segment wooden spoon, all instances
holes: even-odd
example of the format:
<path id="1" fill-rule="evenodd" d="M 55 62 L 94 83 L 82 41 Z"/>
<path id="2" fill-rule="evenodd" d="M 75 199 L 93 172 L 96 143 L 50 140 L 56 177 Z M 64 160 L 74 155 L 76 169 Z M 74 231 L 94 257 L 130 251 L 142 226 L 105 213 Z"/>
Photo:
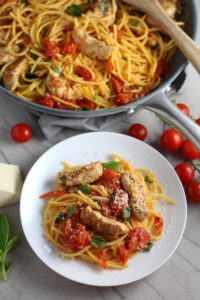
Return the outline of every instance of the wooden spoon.
<path id="1" fill-rule="evenodd" d="M 185 56 L 192 64 L 199 74 L 200 74 L 200 48 L 182 29 L 176 25 L 174 21 L 170 18 L 160 4 L 158 0 L 124 0 L 122 1 L 126 3 L 134 6 L 140 9 L 146 13 L 155 20 L 156 23 L 174 40 L 176 44 Z"/>

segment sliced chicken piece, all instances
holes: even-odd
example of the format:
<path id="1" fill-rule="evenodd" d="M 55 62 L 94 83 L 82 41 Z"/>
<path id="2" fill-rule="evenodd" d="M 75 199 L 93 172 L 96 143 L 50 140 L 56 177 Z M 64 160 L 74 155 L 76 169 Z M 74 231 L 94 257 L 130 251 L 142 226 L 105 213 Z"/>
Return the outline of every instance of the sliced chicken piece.
<path id="1" fill-rule="evenodd" d="M 79 51 L 93 59 L 106 60 L 111 56 L 114 50 L 114 48 L 105 44 L 103 41 L 99 41 L 99 40 L 95 38 L 90 36 L 87 32 L 79 28 L 80 29 L 75 29 L 73 32 L 73 36 L 74 40 L 78 43 L 79 47 Z"/>
<path id="2" fill-rule="evenodd" d="M 59 74 L 52 71 L 51 70 L 47 77 L 46 82 L 47 88 L 49 92 L 52 96 L 55 96 L 62 99 L 81 99 L 82 97 L 82 96 L 78 88 L 78 86 L 74 85 L 75 86 L 70 86 L 70 83 L 65 79 L 60 78 Z"/>
<path id="3" fill-rule="evenodd" d="M 94 232 L 99 234 L 107 240 L 113 240 L 126 233 L 129 231 L 128 227 L 123 223 L 110 218 L 105 217 L 99 212 L 94 210 L 89 206 L 87 206 L 81 213 L 81 220 L 83 224 L 94 230 Z"/>
<path id="4" fill-rule="evenodd" d="M 12 91 L 16 89 L 18 87 L 19 83 L 19 79 L 20 75 L 25 68 L 26 67 L 27 59 L 24 57 L 20 57 L 17 59 L 6 68 L 4 72 L 2 77 L 4 84 L 6 88 Z"/>
<path id="5" fill-rule="evenodd" d="M 130 199 L 130 203 L 132 210 L 133 216 L 136 220 L 140 222 L 143 221 L 148 214 L 148 212 L 145 200 L 147 192 L 146 185 L 142 182 L 140 177 L 136 171 L 132 171 L 131 173 L 127 172 L 123 173 L 121 177 L 121 183 L 123 187 L 123 188 L 128 194 Z"/>
<path id="6" fill-rule="evenodd" d="M 16 57 L 9 53 L 8 50 L 2 47 L 0 47 L 0 65 L 2 65 L 6 63 L 15 59 Z M 16 45 L 17 46 L 13 46 L 13 51 L 17 52 L 19 51 L 19 47 Z M 1 35 L 0 37 L 1 39 Z"/>
<path id="7" fill-rule="evenodd" d="M 161 5 L 164 9 L 170 18 L 174 19 L 176 14 L 177 8 L 177 2 L 179 1 L 175 0 L 159 0 L 159 1 Z M 146 20 L 148 24 L 152 26 L 156 26 L 157 25 L 155 20 L 150 17 L 146 17 L 148 18 Z"/>
<path id="8" fill-rule="evenodd" d="M 60 172 L 58 176 L 57 181 L 61 185 L 70 187 L 71 186 L 82 185 L 91 183 L 95 181 L 102 175 L 103 171 L 103 167 L 101 162 L 94 162 L 79 168 L 69 169 L 63 172 Z"/>

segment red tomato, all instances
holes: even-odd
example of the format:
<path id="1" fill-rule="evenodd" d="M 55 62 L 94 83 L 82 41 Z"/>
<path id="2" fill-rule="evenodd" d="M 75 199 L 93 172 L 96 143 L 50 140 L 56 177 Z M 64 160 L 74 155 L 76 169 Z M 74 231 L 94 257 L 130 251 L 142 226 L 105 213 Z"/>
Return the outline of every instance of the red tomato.
<path id="1" fill-rule="evenodd" d="M 54 107 L 58 109 L 65 110 L 69 109 L 69 106 L 58 101 L 56 101 Z"/>
<path id="2" fill-rule="evenodd" d="M 72 220 L 68 219 L 65 224 L 63 236 L 66 242 L 66 246 L 69 248 L 73 251 L 78 251 L 84 249 L 90 242 L 90 233 L 86 230 L 85 226 L 79 223 L 77 223 L 73 229 L 71 221 Z"/>
<path id="3" fill-rule="evenodd" d="M 113 90 L 117 93 L 119 93 L 123 91 L 124 86 L 124 82 L 119 78 L 114 75 L 112 75 L 111 79 L 111 83 Z"/>
<path id="4" fill-rule="evenodd" d="M 124 264 L 127 262 L 131 254 L 131 250 L 127 248 L 125 244 L 123 244 L 118 247 L 118 251 L 120 258 L 121 262 Z"/>
<path id="5" fill-rule="evenodd" d="M 200 202 L 200 182 L 197 182 L 193 181 L 193 182 L 186 186 L 185 190 L 186 192 L 187 199 L 192 202 Z"/>
<path id="6" fill-rule="evenodd" d="M 75 69 L 75 73 L 80 76 L 86 81 L 92 81 L 93 79 L 93 77 L 90 71 L 84 67 L 80 66 L 77 66 Z"/>
<path id="7" fill-rule="evenodd" d="M 200 118 L 199 118 L 194 121 L 199 125 L 200 125 Z"/>
<path id="8" fill-rule="evenodd" d="M 156 217 L 155 215 L 154 220 L 153 228 L 156 234 L 156 235 L 160 235 L 162 233 L 163 227 L 163 219 L 161 217 L 157 216 Z"/>
<path id="9" fill-rule="evenodd" d="M 189 160 L 192 160 L 200 158 L 200 153 L 192 143 L 187 139 L 183 142 L 181 149 L 181 150 L 183 157 Z"/>
<path id="10" fill-rule="evenodd" d="M 42 42 L 43 51 L 44 55 L 51 59 L 55 58 L 60 52 L 60 47 L 59 49 L 58 44 L 54 41 L 52 41 L 48 39 L 43 39 Z"/>
<path id="11" fill-rule="evenodd" d="M 105 185 L 108 189 L 115 190 L 119 189 L 121 187 L 120 182 L 120 174 L 114 170 L 104 169 L 103 172 L 102 176 L 96 181 L 96 183 L 101 185 Z"/>
<path id="12" fill-rule="evenodd" d="M 112 62 L 110 61 L 109 61 L 106 68 L 108 70 L 106 71 L 110 73 L 114 70 L 114 66 Z"/>
<path id="13" fill-rule="evenodd" d="M 98 200 L 98 204 L 101 208 L 101 211 L 104 216 L 109 217 L 113 214 L 112 213 L 110 206 L 108 202 L 103 200 Z"/>
<path id="14" fill-rule="evenodd" d="M 146 127 L 142 124 L 138 123 L 131 125 L 128 131 L 128 135 L 140 140 L 143 141 L 146 139 L 147 135 L 147 131 Z"/>
<path id="15" fill-rule="evenodd" d="M 186 116 L 189 116 L 190 115 L 190 111 L 188 107 L 187 105 L 186 107 L 186 105 L 182 103 L 178 103 L 177 106 Z"/>
<path id="16" fill-rule="evenodd" d="M 129 233 L 126 239 L 126 241 L 128 249 L 130 249 L 134 251 L 139 251 L 144 249 L 146 245 L 150 242 L 151 238 L 150 234 L 147 230 L 142 227 L 134 227 Z"/>
<path id="17" fill-rule="evenodd" d="M 18 123 L 13 126 L 11 130 L 11 136 L 14 141 L 19 143 L 23 143 L 29 141 L 32 137 L 33 134 L 32 131 L 31 127 L 28 124 L 24 123 Z"/>
<path id="18" fill-rule="evenodd" d="M 101 251 L 96 254 L 98 259 L 99 264 L 104 268 L 107 268 L 107 264 L 106 259 L 105 251 Z"/>
<path id="19" fill-rule="evenodd" d="M 41 105 L 53 108 L 55 104 L 55 100 L 49 95 L 45 96 L 42 98 L 35 101 L 37 103 Z"/>
<path id="20" fill-rule="evenodd" d="M 155 72 L 155 77 L 158 77 L 163 75 L 169 72 L 169 66 L 167 62 L 166 63 L 165 59 L 160 59 L 158 62 L 157 68 Z"/>
<path id="21" fill-rule="evenodd" d="M 78 48 L 78 43 L 72 39 L 69 41 L 64 42 L 64 43 L 60 48 L 61 53 L 64 55 L 73 55 L 75 52 L 76 54 L 76 52 Z"/>
<path id="22" fill-rule="evenodd" d="M 87 108 L 89 110 L 95 110 L 96 106 L 97 105 L 93 102 L 87 99 L 80 99 L 82 100 L 78 100 L 77 99 L 78 103 L 79 106 Z"/>
<path id="23" fill-rule="evenodd" d="M 178 175 L 183 185 L 191 183 L 193 181 L 195 173 L 194 169 L 191 164 L 187 163 L 182 163 L 178 164 L 175 168 L 176 172 Z"/>
<path id="24" fill-rule="evenodd" d="M 182 136 L 178 130 L 174 129 L 170 128 L 172 129 L 168 129 L 165 131 L 163 133 L 160 140 L 161 146 L 166 150 L 170 152 L 174 152 L 180 148 L 183 142 L 183 140 Z"/>
<path id="25" fill-rule="evenodd" d="M 56 197 L 61 196 L 67 193 L 67 191 L 65 190 L 59 190 L 55 191 L 51 191 L 41 195 L 40 198 L 45 199 L 49 199 L 53 197 Z"/>
<path id="26" fill-rule="evenodd" d="M 123 210 L 129 206 L 129 202 L 128 204 L 129 199 L 128 195 L 124 190 L 120 189 L 116 190 L 115 190 L 111 196 L 111 209 L 112 215 L 117 216 L 122 216 Z"/>
<path id="27" fill-rule="evenodd" d="M 117 105 L 124 105 L 129 103 L 133 101 L 134 99 L 134 94 L 131 92 L 126 92 L 122 93 L 119 93 L 117 96 Z"/>

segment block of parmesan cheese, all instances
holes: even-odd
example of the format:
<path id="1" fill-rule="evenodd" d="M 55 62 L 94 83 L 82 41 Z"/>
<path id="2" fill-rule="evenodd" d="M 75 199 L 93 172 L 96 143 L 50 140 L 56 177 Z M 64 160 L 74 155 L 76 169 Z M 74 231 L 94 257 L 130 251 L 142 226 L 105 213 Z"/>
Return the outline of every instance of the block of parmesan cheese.
<path id="1" fill-rule="evenodd" d="M 19 166 L 10 164 L 0 163 L 0 207 L 1 207 L 13 204 L 19 201 L 23 182 Z"/>

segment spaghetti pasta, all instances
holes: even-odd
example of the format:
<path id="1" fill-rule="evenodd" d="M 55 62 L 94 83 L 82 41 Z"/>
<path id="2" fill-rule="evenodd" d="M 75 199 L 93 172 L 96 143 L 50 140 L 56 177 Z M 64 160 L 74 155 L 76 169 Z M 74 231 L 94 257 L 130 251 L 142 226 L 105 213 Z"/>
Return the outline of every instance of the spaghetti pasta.
<path id="1" fill-rule="evenodd" d="M 24 1 L 18 0 L 1 0 L 0 9 L 0 62 L 1 68 L 0 73 L 4 86 L 26 100 L 35 102 L 39 104 L 60 109 L 81 110 L 90 110 L 107 109 L 126 104 L 148 93 L 160 84 L 162 75 L 168 70 L 167 66 L 175 50 L 175 43 L 157 27 L 148 25 L 148 16 L 119 1 L 113 0 L 63 0 L 59 1 L 53 0 L 28 0 Z M 20 59 L 24 59 L 22 64 L 18 65 Z"/>
<path id="2" fill-rule="evenodd" d="M 161 238 L 163 233 L 163 216 L 156 210 L 156 203 L 163 200 L 170 204 L 175 204 L 174 200 L 164 194 L 163 189 L 153 173 L 146 169 L 135 169 L 129 162 L 114 153 L 110 162 L 97 162 L 82 166 L 71 167 L 66 163 L 63 171 L 59 173 L 56 179 L 57 185 L 57 190 L 41 195 L 41 198 L 49 200 L 45 208 L 43 221 L 45 236 L 56 248 L 60 256 L 68 258 L 79 258 L 86 261 L 97 264 L 104 268 L 121 269 L 127 267 L 129 258 L 142 251 L 149 251 L 153 245 L 154 241 Z M 131 182 L 131 187 L 124 183 L 124 178 L 128 173 L 129 179 L 134 178 L 135 182 Z M 146 208 L 147 213 L 140 220 L 134 209 L 141 214 Z"/>

